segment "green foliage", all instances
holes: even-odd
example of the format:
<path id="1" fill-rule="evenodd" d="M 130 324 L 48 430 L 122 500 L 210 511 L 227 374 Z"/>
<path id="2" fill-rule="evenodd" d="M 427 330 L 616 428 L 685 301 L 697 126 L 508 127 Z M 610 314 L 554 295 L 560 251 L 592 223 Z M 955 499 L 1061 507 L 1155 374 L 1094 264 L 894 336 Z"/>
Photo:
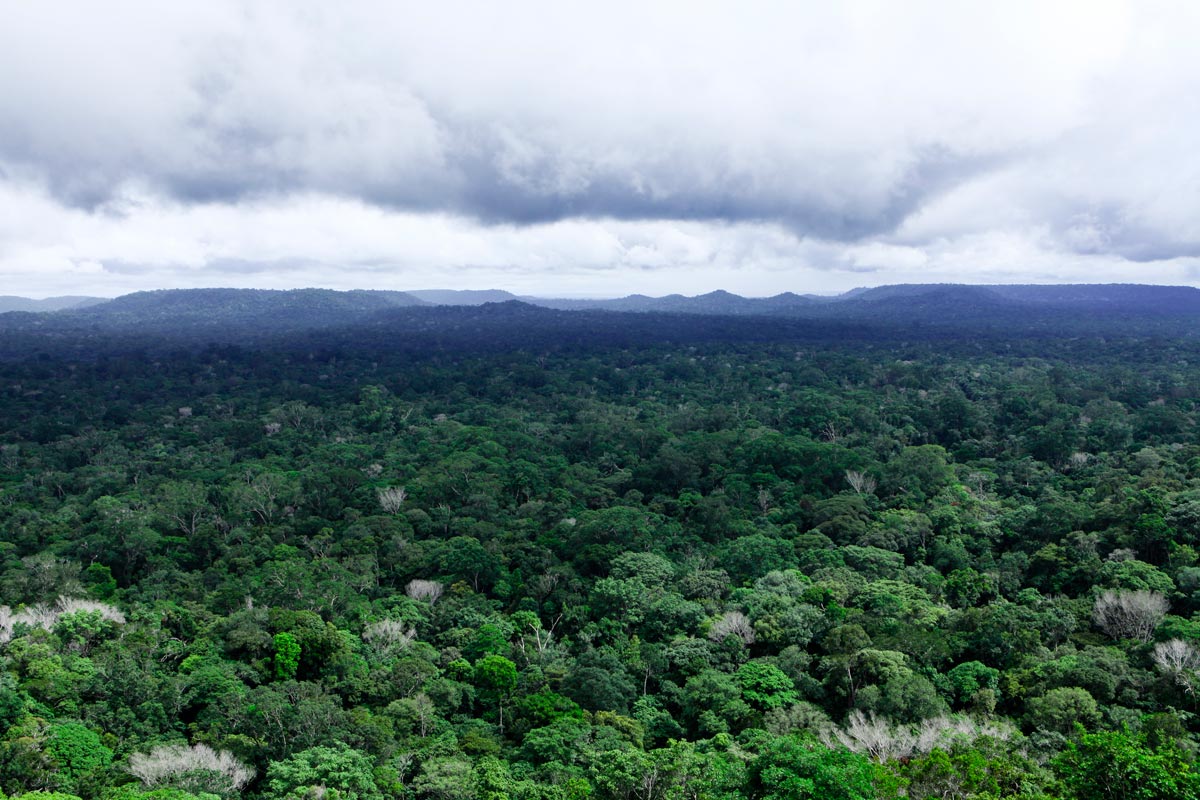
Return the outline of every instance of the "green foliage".
<path id="1" fill-rule="evenodd" d="M 1200 777 L 1182 751 L 1170 745 L 1153 749 L 1138 737 L 1124 732 L 1109 731 L 1085 734 L 1076 742 L 1069 743 L 1066 750 L 1055 759 L 1054 766 L 1068 792 L 1068 797 L 1084 800 L 1095 798 L 1106 800 L 1183 800 L 1200 796 Z"/>
<path id="2" fill-rule="evenodd" d="M 869 760 L 863 756 L 844 750 L 828 748 L 814 741 L 790 736 L 776 738 L 751 763 L 749 773 L 749 785 L 754 796 L 763 800 L 870 800 L 875 797 L 875 771 Z"/>
<path id="3" fill-rule="evenodd" d="M 1027 723 L 1033 727 L 1066 735 L 1072 733 L 1078 724 L 1088 728 L 1094 727 L 1100 720 L 1101 714 L 1095 699 L 1085 689 L 1078 687 L 1062 687 L 1048 691 L 1044 696 L 1032 698 L 1028 702 Z"/>
<path id="4" fill-rule="evenodd" d="M 768 663 L 755 661 L 746 663 L 739 668 L 737 675 L 742 691 L 743 697 L 753 706 L 763 711 L 793 705 L 798 699 L 792 680 L 776 666 Z"/>
<path id="5" fill-rule="evenodd" d="M 282 632 L 274 635 L 274 654 L 272 659 L 274 676 L 280 680 L 289 680 L 295 678 L 298 671 L 302 649 L 300 645 L 292 634 L 287 632 Z"/>
<path id="6" fill-rule="evenodd" d="M 139 785 L 127 784 L 123 786 L 106 789 L 100 797 L 100 800 L 219 800 L 219 795 L 202 792 L 195 793 L 176 788 L 165 788 L 145 789 Z"/>
<path id="7" fill-rule="evenodd" d="M 383 800 L 386 796 L 377 786 L 374 778 L 372 761 L 367 755 L 350 747 L 343 742 L 331 747 L 319 746 L 301 751 L 282 761 L 272 763 L 266 774 L 267 796 L 279 800 L 299 800 L 317 789 L 326 796 L 340 800 Z"/>
<path id="8" fill-rule="evenodd" d="M 1000 671 L 977 661 L 970 661 L 958 665 L 947 672 L 946 676 L 953 688 L 955 698 L 961 702 L 966 702 L 982 690 L 998 691 Z"/>
<path id="9" fill-rule="evenodd" d="M 46 752 L 71 787 L 80 785 L 85 779 L 106 768 L 112 763 L 113 751 L 104 745 L 99 735 L 81 724 L 69 722 L 64 722 L 50 726 L 45 745 Z"/>

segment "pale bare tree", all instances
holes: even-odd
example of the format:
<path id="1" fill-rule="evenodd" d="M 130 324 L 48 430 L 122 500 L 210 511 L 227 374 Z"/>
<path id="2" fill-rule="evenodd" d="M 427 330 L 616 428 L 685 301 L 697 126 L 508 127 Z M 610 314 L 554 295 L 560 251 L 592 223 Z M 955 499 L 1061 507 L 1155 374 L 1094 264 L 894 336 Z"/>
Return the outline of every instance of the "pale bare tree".
<path id="1" fill-rule="evenodd" d="M 1158 669 L 1171 678 L 1188 694 L 1194 694 L 1197 681 L 1200 677 L 1200 652 L 1190 643 L 1177 638 L 1154 645 L 1153 659 Z"/>
<path id="2" fill-rule="evenodd" d="M 845 475 L 846 481 L 857 494 L 873 494 L 877 487 L 877 479 L 873 476 L 859 471 L 851 470 L 846 470 Z"/>
<path id="3" fill-rule="evenodd" d="M 389 514 L 395 515 L 399 513 L 407 497 L 407 493 L 405 487 L 388 487 L 386 488 L 380 488 L 377 492 L 378 501 L 382 510 Z"/>
<path id="4" fill-rule="evenodd" d="M 15 615 L 15 621 L 26 624 L 31 627 L 38 627 L 48 630 L 52 628 L 57 620 L 59 615 L 57 609 L 45 604 L 38 603 L 27 606 Z"/>
<path id="5" fill-rule="evenodd" d="M 773 506 L 773 498 L 771 492 L 765 487 L 759 489 L 757 496 L 757 503 L 761 514 L 765 515 L 770 511 Z"/>
<path id="6" fill-rule="evenodd" d="M 709 628 L 708 635 L 709 639 L 716 642 L 722 641 L 728 636 L 734 636 L 742 640 L 743 644 L 749 646 L 755 642 L 755 633 L 752 625 L 748 617 L 740 611 L 733 610 L 726 612 L 712 623 Z"/>
<path id="7" fill-rule="evenodd" d="M 191 746 L 173 745 L 155 747 L 148 753 L 135 753 L 130 756 L 127 770 L 147 787 L 170 786 L 194 792 L 207 792 L 234 797 L 254 778 L 255 770 L 243 764 L 227 751 L 217 751 L 201 743 Z"/>
<path id="8" fill-rule="evenodd" d="M 414 579 L 407 584 L 406 589 L 406 593 L 410 598 L 421 601 L 428 601 L 432 607 L 442 595 L 445 587 L 440 582 L 420 579 Z"/>
<path id="9" fill-rule="evenodd" d="M 363 639 L 386 655 L 406 650 L 416 638 L 416 629 L 398 620 L 381 620 L 370 624 L 364 630 Z"/>
<path id="10" fill-rule="evenodd" d="M 1093 608 L 1093 622 L 1105 633 L 1116 639 L 1134 639 L 1145 642 L 1150 641 L 1156 628 L 1165 615 L 1169 607 L 1166 598 L 1160 593 L 1146 590 L 1126 591 L 1107 590 L 1098 597 Z"/>
<path id="11" fill-rule="evenodd" d="M 944 715 L 924 720 L 917 725 L 898 724 L 872 714 L 856 710 L 851 713 L 844 727 L 833 729 L 831 738 L 826 731 L 820 737 L 831 747 L 835 741 L 853 751 L 867 755 L 879 763 L 906 758 L 915 754 L 926 754 L 937 748 L 948 749 L 957 741 L 971 742 L 983 735 L 1006 742 L 1013 734 L 1010 729 L 991 723 L 980 723 L 968 717 Z"/>
<path id="12" fill-rule="evenodd" d="M 111 605 L 88 599 L 60 596 L 57 605 L 58 615 L 62 615 L 82 612 L 89 613 L 98 613 L 102 619 L 119 624 L 125 624 L 126 618 L 122 612 Z"/>
<path id="13" fill-rule="evenodd" d="M 126 617 L 121 611 L 110 605 L 88 599 L 60 596 L 55 606 L 39 603 L 29 605 L 16 612 L 6 606 L 0 606 L 0 645 L 12 639 L 14 627 L 17 623 L 50 631 L 62 616 L 77 613 L 97 613 L 102 619 L 119 624 L 126 623 Z"/>
<path id="14" fill-rule="evenodd" d="M 854 752 L 865 754 L 879 763 L 906 758 L 913 753 L 917 744 L 917 737 L 913 729 L 907 726 L 893 724 L 885 718 L 877 717 L 873 712 L 866 714 L 856 709 L 850 715 L 845 726 L 834 730 L 834 737 L 844 746 Z"/>

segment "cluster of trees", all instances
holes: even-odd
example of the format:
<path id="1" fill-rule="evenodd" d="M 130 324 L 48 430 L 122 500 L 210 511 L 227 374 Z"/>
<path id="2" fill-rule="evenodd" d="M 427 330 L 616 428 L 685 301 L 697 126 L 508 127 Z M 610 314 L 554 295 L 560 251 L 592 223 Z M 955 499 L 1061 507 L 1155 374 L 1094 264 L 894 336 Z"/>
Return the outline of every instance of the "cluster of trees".
<path id="1" fill-rule="evenodd" d="M 379 346 L 245 351 L 226 346 L 159 356 L 112 352 L 34 357 L 0 366 L 0 793 L 50 798 L 518 798 L 1190 798 L 1200 796 L 1196 686 L 1200 685 L 1200 348 L 1188 340 L 1044 338 L 1027 341 L 986 340 L 945 347 L 895 341 L 761 342 L 581 347 L 482 355 L 448 349 L 425 354 Z"/>

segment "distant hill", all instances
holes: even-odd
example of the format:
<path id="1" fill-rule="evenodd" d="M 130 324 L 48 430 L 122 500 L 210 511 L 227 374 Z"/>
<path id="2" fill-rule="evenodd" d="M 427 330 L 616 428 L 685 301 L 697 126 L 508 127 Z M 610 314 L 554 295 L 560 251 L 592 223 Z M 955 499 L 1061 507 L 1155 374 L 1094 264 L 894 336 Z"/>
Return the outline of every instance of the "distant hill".
<path id="1" fill-rule="evenodd" d="M 323 289 L 271 290 L 215 288 L 209 289 L 147 291 L 121 296 L 109 302 L 76 310 L 69 315 L 80 323 L 105 327 L 134 327 L 154 329 L 204 329 L 246 325 L 273 330 L 296 330 L 344 324 L 385 309 L 427 305 L 422 301 L 403 292 L 358 290 L 343 292 Z"/>
<path id="2" fill-rule="evenodd" d="M 992 285 L 983 287 L 1004 298 L 1025 303 L 1101 311 L 1172 313 L 1200 313 L 1200 289 L 1184 286 L 1168 286 L 1129 284 L 1068 284 L 1064 285 Z"/>
<path id="3" fill-rule="evenodd" d="M 36 313 L 57 311 L 82 308 L 88 306 L 108 302 L 107 298 L 80 296 L 68 296 L 52 297 L 39 300 L 16 296 L 0 296 L 0 313 L 15 311 Z"/>
<path id="4" fill-rule="evenodd" d="M 502 290 L 456 290 L 441 289 L 437 290 L 413 290 L 405 293 L 428 304 L 457 306 L 462 305 L 481 305 L 487 303 L 504 302 L 519 299 L 515 294 Z"/>
<path id="5" fill-rule="evenodd" d="M 785 314 L 815 302 L 811 299 L 788 292 L 768 298 L 747 298 L 721 290 L 706 294 L 692 297 L 676 294 L 656 298 L 638 294 L 615 299 L 595 300 L 551 299 L 531 297 L 521 298 L 530 304 L 563 310 L 595 310 L 680 313 L 715 315 Z"/>
<path id="6" fill-rule="evenodd" d="M 911 321 L 938 324 L 959 320 L 981 321 L 1015 314 L 1052 319 L 1054 312 L 1072 313 L 1085 312 L 1161 317 L 1200 314 L 1200 290 L 1192 287 L 1119 284 L 1103 285 L 977 285 L 955 284 L 900 284 L 852 290 L 837 296 L 824 297 L 786 293 L 766 298 L 745 298 L 728 292 L 718 291 L 693 297 L 676 294 L 656 298 L 638 294 L 612 300 L 574 300 L 521 298 L 533 304 L 564 310 L 602 310 L 698 314 L 778 316 L 817 319 L 865 319 L 895 322 Z"/>

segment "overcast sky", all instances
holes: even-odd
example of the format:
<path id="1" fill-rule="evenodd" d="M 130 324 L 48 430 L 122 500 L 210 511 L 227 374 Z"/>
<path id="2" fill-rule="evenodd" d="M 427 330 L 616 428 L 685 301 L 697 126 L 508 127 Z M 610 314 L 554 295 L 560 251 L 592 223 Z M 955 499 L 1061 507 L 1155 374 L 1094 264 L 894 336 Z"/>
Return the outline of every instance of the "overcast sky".
<path id="1" fill-rule="evenodd" d="M 1082 2 L 676 3 L 229 2 L 87 2 L 12 2 L 0 14 L 0 295 L 117 294 L 138 289 L 207 286 L 371 288 L 501 288 L 541 295 L 603 296 L 726 289 L 748 295 L 837 290 L 902 281 L 1200 283 L 1200 4 Z"/>

